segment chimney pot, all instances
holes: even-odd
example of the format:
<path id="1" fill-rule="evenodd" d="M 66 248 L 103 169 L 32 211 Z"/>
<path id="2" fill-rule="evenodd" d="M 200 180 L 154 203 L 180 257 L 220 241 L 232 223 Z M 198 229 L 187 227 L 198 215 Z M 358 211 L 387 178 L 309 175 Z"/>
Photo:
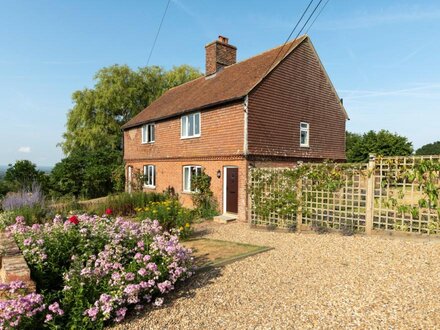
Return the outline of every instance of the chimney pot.
<path id="1" fill-rule="evenodd" d="M 212 75 L 219 71 L 225 67 L 236 63 L 236 56 L 237 48 L 234 46 L 229 44 L 229 38 L 219 35 L 217 40 L 208 44 L 205 46 L 206 56 L 206 76 Z"/>
<path id="2" fill-rule="evenodd" d="M 219 35 L 218 37 L 218 41 L 222 42 L 223 43 L 228 44 L 229 39 L 226 37 Z"/>

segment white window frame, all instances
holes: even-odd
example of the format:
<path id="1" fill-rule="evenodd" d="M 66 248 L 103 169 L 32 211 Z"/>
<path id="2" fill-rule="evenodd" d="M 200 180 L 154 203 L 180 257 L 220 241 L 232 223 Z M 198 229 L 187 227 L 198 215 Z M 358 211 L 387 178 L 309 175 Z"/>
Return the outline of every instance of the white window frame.
<path id="1" fill-rule="evenodd" d="M 155 188 L 156 186 L 156 166 L 154 165 L 144 165 L 144 187 L 151 188 Z M 149 170 L 152 169 L 152 171 L 151 172 Z M 150 177 L 150 172 L 151 174 L 151 176 Z"/>
<path id="2" fill-rule="evenodd" d="M 310 124 L 306 122 L 300 122 L 300 147 L 309 147 L 310 135 Z M 304 131 L 306 134 L 306 139 L 305 143 L 302 143 L 302 136 L 301 136 Z"/>
<path id="3" fill-rule="evenodd" d="M 142 126 L 141 130 L 142 134 L 142 144 L 154 143 L 155 141 L 155 123 L 150 123 Z"/>
<path id="4" fill-rule="evenodd" d="M 181 118 L 181 139 L 195 138 L 201 136 L 201 113 L 199 112 L 195 112 L 197 113 L 192 113 L 187 115 L 183 115 Z M 193 121 L 193 128 L 191 133 L 190 131 L 190 122 L 191 118 Z M 196 133 L 196 123 L 198 123 L 198 133 Z M 197 121 L 195 120 L 198 119 Z"/>
<path id="5" fill-rule="evenodd" d="M 188 193 L 192 193 L 195 191 L 191 189 L 192 173 L 192 168 L 194 168 L 196 173 L 197 175 L 197 173 L 201 174 L 202 172 L 202 166 L 196 165 L 186 165 L 188 166 L 183 166 L 182 179 L 182 187 L 183 187 L 182 191 Z M 185 177 L 187 170 L 189 174 L 189 177 L 187 178 Z"/>

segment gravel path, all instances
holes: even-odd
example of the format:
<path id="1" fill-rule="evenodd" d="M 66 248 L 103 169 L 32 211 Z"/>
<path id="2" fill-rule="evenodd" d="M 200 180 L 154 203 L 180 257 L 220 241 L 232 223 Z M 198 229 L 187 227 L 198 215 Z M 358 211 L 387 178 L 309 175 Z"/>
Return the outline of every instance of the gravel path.
<path id="1" fill-rule="evenodd" d="M 298 329 L 363 329 L 367 328 L 382 329 L 429 329 L 440 328 L 440 241 L 409 240 L 358 236 L 346 237 L 335 234 L 306 234 L 284 233 L 251 230 L 246 224 L 238 223 L 224 225 L 210 224 L 202 225 L 207 237 L 273 247 L 274 249 L 205 273 L 196 275 L 160 309 L 151 309 L 121 325 L 116 329 Z"/>

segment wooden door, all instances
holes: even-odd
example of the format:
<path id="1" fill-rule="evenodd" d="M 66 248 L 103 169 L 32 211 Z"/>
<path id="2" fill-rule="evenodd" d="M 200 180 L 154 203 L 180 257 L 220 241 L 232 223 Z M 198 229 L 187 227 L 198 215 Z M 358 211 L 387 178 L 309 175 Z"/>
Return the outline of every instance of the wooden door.
<path id="1" fill-rule="evenodd" d="M 226 171 L 227 174 L 226 179 L 226 212 L 237 213 L 238 213 L 238 168 L 227 168 Z"/>

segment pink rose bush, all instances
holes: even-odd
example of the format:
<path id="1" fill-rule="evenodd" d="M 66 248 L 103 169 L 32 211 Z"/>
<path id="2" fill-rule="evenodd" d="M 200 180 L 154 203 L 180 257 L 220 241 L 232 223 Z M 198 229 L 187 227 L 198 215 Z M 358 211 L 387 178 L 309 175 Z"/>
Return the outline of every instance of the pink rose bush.
<path id="1" fill-rule="evenodd" d="M 31 269 L 33 277 L 41 294 L 21 295 L 17 298 L 8 300 L 0 305 L 0 329 L 11 327 L 21 327 L 22 322 L 31 322 L 33 328 L 89 328 L 98 329 L 110 322 L 121 322 L 130 310 L 140 310 L 149 305 L 157 307 L 162 305 L 164 295 L 174 289 L 177 282 L 191 275 L 192 263 L 191 251 L 180 244 L 177 236 L 163 231 L 157 221 L 130 222 L 123 219 L 83 215 L 77 215 L 72 222 L 72 217 L 65 221 L 58 215 L 50 224 L 26 226 L 23 221 L 18 221 L 7 229 L 17 242 Z"/>

